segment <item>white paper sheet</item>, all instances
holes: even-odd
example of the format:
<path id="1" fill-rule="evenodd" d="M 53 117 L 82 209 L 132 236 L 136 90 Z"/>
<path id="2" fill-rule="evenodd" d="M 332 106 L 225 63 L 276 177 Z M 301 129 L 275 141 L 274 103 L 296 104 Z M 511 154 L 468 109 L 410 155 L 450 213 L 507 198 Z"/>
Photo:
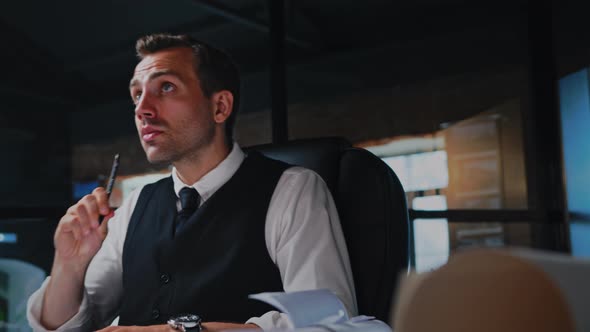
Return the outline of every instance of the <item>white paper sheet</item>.
<path id="1" fill-rule="evenodd" d="M 342 323 L 350 320 L 344 306 L 337 296 L 327 289 L 316 290 L 293 292 L 286 293 L 280 292 L 271 293 L 273 292 L 254 294 L 248 297 L 265 302 L 279 309 L 290 317 L 295 328 L 300 328 L 315 325 L 326 325 Z"/>

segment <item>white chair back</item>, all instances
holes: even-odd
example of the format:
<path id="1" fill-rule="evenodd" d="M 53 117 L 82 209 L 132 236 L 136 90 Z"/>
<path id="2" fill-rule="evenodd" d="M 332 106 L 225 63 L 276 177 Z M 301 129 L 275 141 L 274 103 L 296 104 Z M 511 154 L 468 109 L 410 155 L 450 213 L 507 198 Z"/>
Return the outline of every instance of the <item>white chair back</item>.
<path id="1" fill-rule="evenodd" d="M 40 287 L 46 276 L 45 272 L 40 268 L 32 264 L 18 260 L 10 259 L 0 258 L 0 305 L 3 305 L 7 320 L 4 322 L 0 322 L 0 331 L 3 325 L 5 331 L 12 331 L 16 332 L 31 331 L 26 318 L 27 302 L 30 295 Z M 0 306 L 0 310 L 4 309 Z"/>

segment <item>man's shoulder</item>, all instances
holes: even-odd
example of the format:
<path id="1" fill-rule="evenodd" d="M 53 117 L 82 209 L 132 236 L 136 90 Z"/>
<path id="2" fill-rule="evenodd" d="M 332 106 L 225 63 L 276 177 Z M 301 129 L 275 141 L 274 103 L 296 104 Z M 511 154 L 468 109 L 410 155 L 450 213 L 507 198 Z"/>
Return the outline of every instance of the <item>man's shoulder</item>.
<path id="1" fill-rule="evenodd" d="M 293 176 L 302 176 L 319 177 L 319 175 L 314 171 L 308 168 L 302 166 L 294 165 L 290 165 L 283 173 L 283 174 Z"/>
<path id="2" fill-rule="evenodd" d="M 285 184 L 294 185 L 298 185 L 302 186 L 306 184 L 313 183 L 318 183 L 324 186 L 326 185 L 324 180 L 318 173 L 311 169 L 296 165 L 292 165 L 283 171 L 281 178 L 281 182 Z"/>
<path id="3" fill-rule="evenodd" d="M 273 173 L 279 175 L 278 186 L 277 190 L 282 187 L 303 187 L 310 184 L 318 184 L 321 186 L 326 186 L 325 180 L 314 170 L 301 166 L 292 164 L 267 156 L 260 152 L 256 151 L 251 151 L 247 154 L 252 163 L 251 165 L 259 175 L 261 170 L 274 170 Z"/>
<path id="4" fill-rule="evenodd" d="M 144 188 L 150 186 L 154 186 L 167 185 L 173 182 L 172 180 L 172 176 L 170 175 L 169 175 L 157 180 L 152 182 L 145 185 Z"/>
<path id="5" fill-rule="evenodd" d="M 258 151 L 249 151 L 246 158 L 242 164 L 241 168 L 256 172 L 258 175 L 262 175 L 261 171 L 266 175 L 273 177 L 281 174 L 287 169 L 293 166 L 281 160 L 270 157 Z"/>
<path id="6" fill-rule="evenodd" d="M 125 205 L 128 207 L 132 208 L 135 206 L 138 199 L 141 194 L 147 191 L 153 190 L 159 185 L 171 180 L 171 176 L 168 176 L 161 178 L 148 183 L 137 184 L 131 187 L 126 195 L 124 195 L 124 199 L 121 206 Z"/>
<path id="7" fill-rule="evenodd" d="M 138 186 L 134 188 L 133 193 L 137 196 L 136 201 L 141 197 L 149 196 L 155 191 L 164 187 L 169 186 L 167 187 L 173 186 L 172 176 L 167 176 L 149 183 L 143 184 Z"/>

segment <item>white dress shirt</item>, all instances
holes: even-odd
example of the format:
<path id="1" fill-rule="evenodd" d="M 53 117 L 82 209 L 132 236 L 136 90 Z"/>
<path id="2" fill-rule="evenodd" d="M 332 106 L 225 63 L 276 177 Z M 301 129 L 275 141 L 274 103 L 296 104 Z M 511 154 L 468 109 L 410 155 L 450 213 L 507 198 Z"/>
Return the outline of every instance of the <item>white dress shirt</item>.
<path id="1" fill-rule="evenodd" d="M 266 247 L 272 260 L 279 269 L 285 292 L 326 288 L 334 292 L 342 301 L 351 316 L 357 315 L 357 310 L 354 287 L 347 249 L 335 205 L 325 182 L 313 171 L 299 167 L 290 167 L 282 174 L 272 196 L 266 217 L 265 230 Z M 122 300 L 122 253 L 129 222 L 141 191 L 139 187 L 124 201 L 108 224 L 108 234 L 100 249 L 88 267 L 84 285 L 83 299 L 78 313 L 56 331 L 85 331 L 110 325 L 117 312 Z M 233 176 L 245 158 L 244 153 L 235 142 L 232 151 L 220 164 L 192 185 L 183 184 L 173 169 L 172 176 L 176 196 L 184 186 L 195 188 L 201 194 L 201 205 Z M 30 297 L 26 314 L 34 331 L 48 331 L 39 323 L 48 277 L 39 290 Z M 266 330 L 281 328 L 291 328 L 291 324 L 285 315 L 276 311 L 270 311 L 260 317 L 254 317 L 248 320 Z"/>

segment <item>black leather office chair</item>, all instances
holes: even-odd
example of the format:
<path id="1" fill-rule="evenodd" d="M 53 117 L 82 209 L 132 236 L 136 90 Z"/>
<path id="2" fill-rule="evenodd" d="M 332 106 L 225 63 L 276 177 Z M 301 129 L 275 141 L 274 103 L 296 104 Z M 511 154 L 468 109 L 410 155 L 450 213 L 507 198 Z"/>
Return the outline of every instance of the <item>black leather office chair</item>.
<path id="1" fill-rule="evenodd" d="M 400 272 L 409 269 L 409 222 L 405 192 L 398 178 L 387 164 L 366 150 L 352 147 L 350 143 L 340 138 L 320 138 L 293 141 L 280 145 L 262 145 L 245 149 L 259 151 L 268 157 L 314 170 L 324 179 L 335 199 L 347 244 L 355 283 L 357 301 L 360 314 L 375 316 L 388 323 L 393 294 Z"/>

